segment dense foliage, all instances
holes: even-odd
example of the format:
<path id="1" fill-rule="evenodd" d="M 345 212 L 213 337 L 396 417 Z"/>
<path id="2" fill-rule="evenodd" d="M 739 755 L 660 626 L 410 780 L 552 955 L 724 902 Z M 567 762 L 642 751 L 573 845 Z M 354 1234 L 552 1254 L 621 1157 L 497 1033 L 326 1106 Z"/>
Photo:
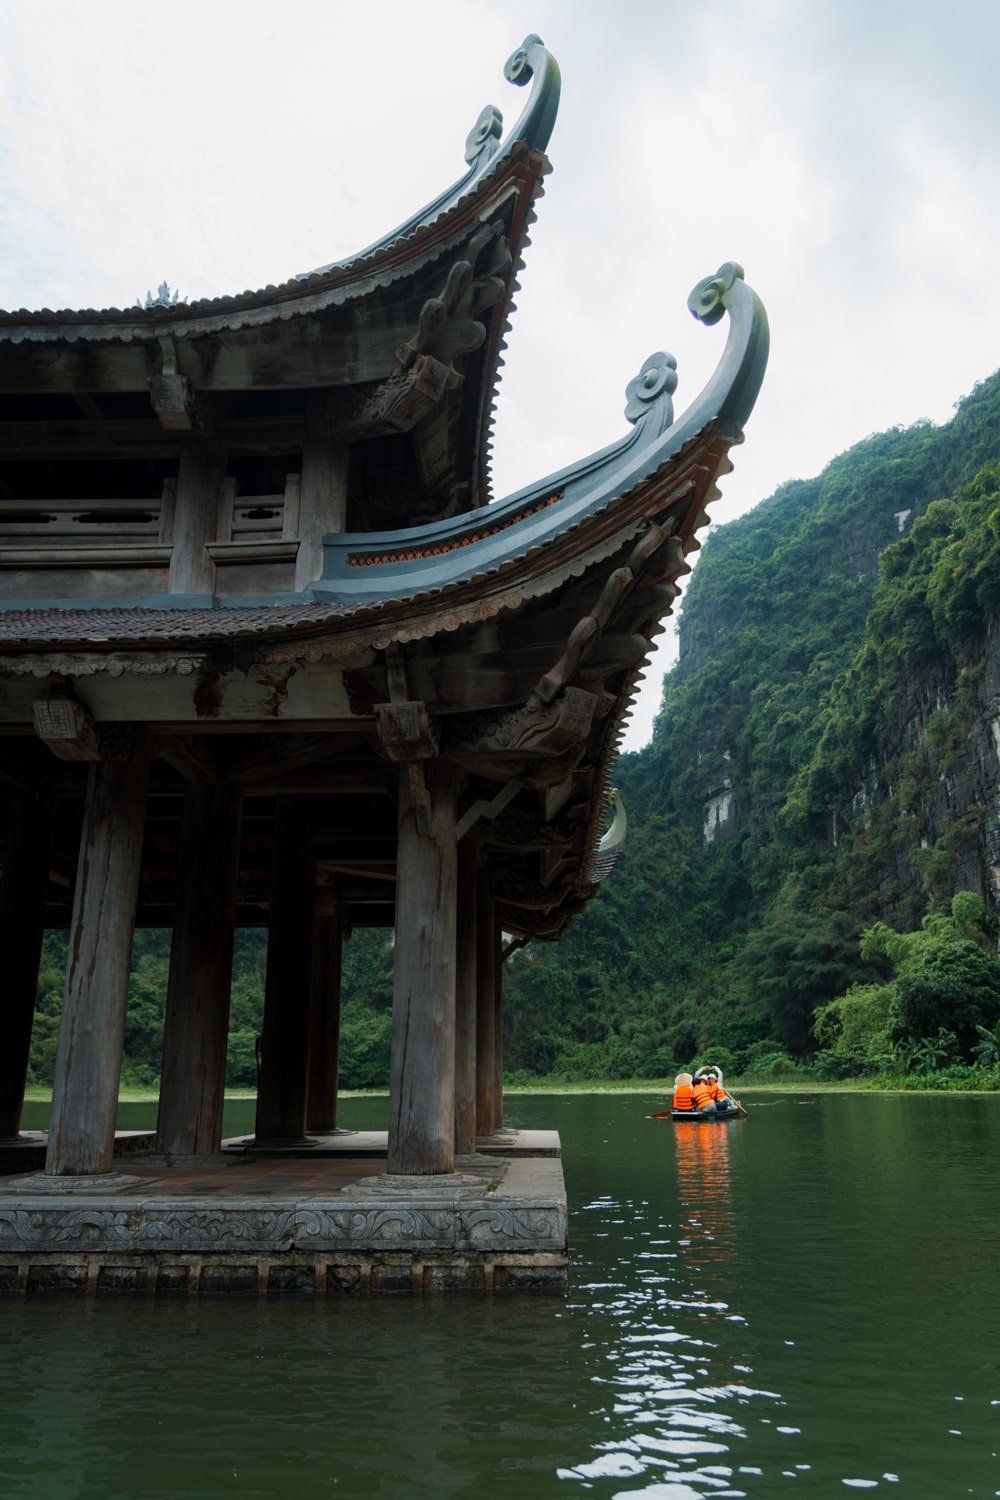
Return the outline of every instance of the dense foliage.
<path id="1" fill-rule="evenodd" d="M 341 1087 L 348 1089 L 384 1087 L 388 1078 L 391 1021 L 392 957 L 391 935 L 379 929 L 354 933 L 344 945 L 340 1064 Z M 132 1085 L 154 1085 L 159 1079 L 170 947 L 170 932 L 140 929 L 134 936 L 122 1080 Z M 256 1040 L 261 1031 L 266 957 L 266 932 L 257 929 L 238 932 L 234 957 L 226 1083 L 231 1088 L 255 1088 L 257 1083 Z M 52 932 L 45 936 L 28 1082 L 50 1083 L 53 1071 L 67 955 L 66 935 Z"/>
<path id="2" fill-rule="evenodd" d="M 970 747 L 990 633 L 1000 615 L 1000 374 L 978 386 L 943 427 L 926 423 L 871 436 L 833 461 L 817 479 L 789 482 L 745 517 L 711 532 L 683 602 L 680 663 L 665 680 L 662 708 L 650 746 L 621 760 L 617 779 L 631 818 L 626 854 L 601 894 L 558 946 L 528 946 L 507 963 L 505 1060 L 513 1079 L 659 1077 L 710 1052 L 728 1070 L 778 1078 L 805 1063 L 819 1076 L 1000 1078 L 1000 974 L 991 919 L 974 891 L 985 896 L 982 793 Z M 392 952 L 389 934 L 357 932 L 345 947 L 341 1075 L 344 1087 L 384 1086 L 388 1073 Z M 158 1072 L 170 935 L 137 933 L 130 992 L 125 1078 L 152 1083 Z M 240 933 L 234 968 L 228 1083 L 253 1087 L 262 1007 L 265 935 Z M 33 1080 L 51 1077 L 66 941 L 52 933 L 46 939 L 32 1058 Z"/>
<path id="3" fill-rule="evenodd" d="M 873 436 L 834 460 L 817 480 L 790 482 L 746 516 L 711 533 L 687 591 L 682 614 L 680 663 L 665 681 L 663 703 L 650 747 L 622 759 L 617 779 L 630 813 L 628 851 L 607 888 L 557 950 L 524 954 L 510 969 L 508 1061 L 521 1069 L 577 1076 L 660 1075 L 707 1052 L 759 1077 L 779 1075 L 806 1059 L 822 1077 L 880 1070 L 908 1014 L 911 1046 L 943 1029 L 963 1039 L 948 1064 L 972 1063 L 972 1036 L 983 1046 L 975 965 L 1000 975 L 993 951 L 969 953 L 967 934 L 928 959 L 929 973 L 886 983 L 888 960 L 858 938 L 877 921 L 913 929 L 928 910 L 935 917 L 964 885 L 983 891 L 982 808 L 970 769 L 970 723 L 976 712 L 987 637 L 1000 608 L 1000 375 L 978 386 L 944 427 L 926 423 Z M 816 1012 L 845 996 L 842 1026 L 852 1046 L 834 1050 L 814 1031 Z M 967 1009 L 966 1023 L 937 1026 L 927 986 L 944 1008 L 943 972 L 954 976 L 954 1008 Z M 722 821 L 706 842 L 706 812 L 715 808 Z"/>

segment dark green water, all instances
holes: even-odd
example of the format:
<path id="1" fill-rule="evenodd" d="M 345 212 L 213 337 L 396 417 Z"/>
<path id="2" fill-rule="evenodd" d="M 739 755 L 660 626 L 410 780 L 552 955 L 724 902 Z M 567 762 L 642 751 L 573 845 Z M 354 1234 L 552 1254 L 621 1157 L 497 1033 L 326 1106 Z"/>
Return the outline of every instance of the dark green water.
<path id="1" fill-rule="evenodd" d="M 288 1302 L 12 1302 L 0 1305 L 0 1495 L 3 1500 L 130 1500 L 134 1497 L 448 1497 L 643 1496 L 658 1500 L 843 1494 L 857 1489 L 930 1500 L 1000 1494 L 1000 1097 L 751 1096 L 752 1119 L 708 1128 L 651 1123 L 642 1116 L 662 1103 L 641 1095 L 510 1098 L 508 1123 L 560 1129 L 571 1205 L 572 1286 L 567 1300 Z M 343 1124 L 384 1126 L 385 1100 L 345 1101 Z M 234 1106 L 226 1129 L 245 1133 L 252 1106 Z M 123 1112 L 122 1125 L 146 1123 L 136 1106 Z"/>

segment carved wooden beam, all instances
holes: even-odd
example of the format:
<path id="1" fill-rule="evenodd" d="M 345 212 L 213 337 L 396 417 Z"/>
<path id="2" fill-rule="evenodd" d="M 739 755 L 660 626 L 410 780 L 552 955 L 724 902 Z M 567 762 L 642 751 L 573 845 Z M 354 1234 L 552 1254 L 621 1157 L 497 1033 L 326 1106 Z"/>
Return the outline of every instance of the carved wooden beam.
<path id="1" fill-rule="evenodd" d="M 522 783 L 517 779 L 510 779 L 492 800 L 477 799 L 463 815 L 456 826 L 456 835 L 459 843 L 481 818 L 495 819 L 508 805 L 521 789 Z"/>
<path id="2" fill-rule="evenodd" d="M 553 703 L 546 703 L 534 695 L 522 709 L 500 714 L 475 716 L 470 724 L 467 720 L 464 734 L 449 747 L 455 754 L 466 756 L 471 752 L 493 757 L 501 753 L 523 757 L 560 756 L 569 749 L 582 746 L 588 736 L 598 701 L 597 695 L 575 687 L 567 687 L 560 698 Z"/>
<path id="3" fill-rule="evenodd" d="M 149 377 L 151 402 L 163 428 L 169 431 L 186 431 L 194 427 L 194 396 L 187 378 L 178 371 L 176 347 L 170 337 L 160 337 L 158 341 L 161 353 L 161 371 Z"/>
<path id="4" fill-rule="evenodd" d="M 389 759 L 395 761 L 414 761 L 436 757 L 439 748 L 436 730 L 430 719 L 426 705 L 419 701 L 375 704 L 376 720 L 380 739 Z"/>
<path id="5" fill-rule="evenodd" d="M 70 761 L 125 763 L 132 759 L 135 734 L 130 725 L 117 723 L 97 725 L 86 706 L 73 698 L 53 698 L 34 701 L 32 705 L 35 732 L 58 759 Z"/>
<path id="6" fill-rule="evenodd" d="M 293 771 L 331 759 L 365 742 L 367 735 L 298 735 L 286 736 L 276 741 L 269 738 L 264 746 L 243 753 L 226 770 L 225 779 L 239 785 L 254 784 L 260 785 Z"/>
<path id="7" fill-rule="evenodd" d="M 179 436 L 153 419 L 107 419 L 96 421 L 66 420 L 0 421 L 0 460 L 25 461 L 59 459 L 135 456 L 176 461 L 179 453 Z M 283 415 L 249 419 L 238 418 L 219 426 L 219 439 L 232 455 L 301 453 L 304 422 L 301 415 Z"/>
<path id="8" fill-rule="evenodd" d="M 501 223 L 480 226 L 471 239 L 462 258 L 452 263 L 440 294 L 427 300 L 421 309 L 416 330 L 395 349 L 398 368 L 351 411 L 340 416 L 345 427 L 357 435 L 373 436 L 386 431 L 408 431 L 463 380 L 455 362 L 481 345 L 487 336 L 483 314 L 506 294 L 505 278 L 512 260 Z"/>
<path id="9" fill-rule="evenodd" d="M 202 739 L 190 736 L 169 736 L 154 742 L 153 754 L 168 764 L 187 781 L 202 785 L 212 785 L 217 781 L 217 768 L 214 754 Z"/>
<path id="10" fill-rule="evenodd" d="M 82 703 L 70 698 L 36 700 L 32 705 L 35 733 L 59 759 L 77 761 L 99 761 L 103 758 L 98 729 L 90 713 Z"/>
<path id="11" fill-rule="evenodd" d="M 391 702 L 374 705 L 378 735 L 389 760 L 407 764 L 409 792 L 414 811 L 418 833 L 422 839 L 431 837 L 432 813 L 430 795 L 422 763 L 437 756 L 439 752 L 438 734 L 424 702 L 410 699 L 404 655 L 399 644 L 392 644 L 385 651 L 386 676 Z"/>

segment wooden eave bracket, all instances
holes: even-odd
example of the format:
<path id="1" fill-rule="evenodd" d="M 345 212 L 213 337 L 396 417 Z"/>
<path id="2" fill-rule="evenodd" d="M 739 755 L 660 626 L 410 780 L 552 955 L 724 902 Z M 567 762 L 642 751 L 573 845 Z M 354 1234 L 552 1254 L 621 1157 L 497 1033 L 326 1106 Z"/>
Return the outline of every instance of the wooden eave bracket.
<path id="1" fill-rule="evenodd" d="M 379 737 L 389 759 L 398 762 L 416 761 L 435 757 L 439 751 L 437 732 L 424 703 L 419 700 L 378 704 L 374 705 Z"/>
<path id="2" fill-rule="evenodd" d="M 116 724 L 98 726 L 85 706 L 75 698 L 37 699 L 32 705 L 35 733 L 59 759 L 78 762 L 125 761 L 131 756 L 132 732 L 127 726 Z"/>
<path id="3" fill-rule="evenodd" d="M 461 841 L 481 818 L 494 819 L 505 809 L 521 789 L 522 783 L 519 779 L 513 778 L 506 783 L 491 801 L 480 799 L 471 805 L 459 820 L 456 829 L 457 840 Z"/>
<path id="4" fill-rule="evenodd" d="M 452 390 L 461 385 L 463 378 L 454 362 L 479 347 L 486 339 L 487 330 L 484 318 L 492 306 L 504 297 L 512 259 L 501 222 L 481 225 L 470 240 L 463 257 L 452 263 L 440 294 L 427 300 L 421 309 L 416 330 L 396 348 L 394 356 L 398 367 L 362 402 L 353 415 L 354 427 L 364 429 L 364 437 L 387 431 L 408 432 Z"/>
<path id="5" fill-rule="evenodd" d="M 428 411 L 440 402 L 446 391 L 459 382 L 457 374 L 430 355 L 420 355 L 406 370 L 395 372 L 364 400 L 353 415 L 348 430 L 363 429 L 363 436 L 370 437 L 385 432 L 406 432 L 413 428 Z"/>
<path id="6" fill-rule="evenodd" d="M 436 757 L 439 753 L 438 734 L 424 702 L 410 699 L 404 657 L 400 646 L 394 643 L 385 650 L 387 681 L 391 702 L 374 705 L 378 735 L 386 754 L 391 761 L 407 764 L 411 800 L 414 808 L 418 832 L 422 838 L 430 836 L 431 810 L 430 797 L 421 761 Z"/>
<path id="7" fill-rule="evenodd" d="M 187 378 L 178 371 L 176 349 L 172 339 L 162 336 L 158 341 L 162 357 L 161 371 L 149 377 L 151 402 L 163 429 L 169 431 L 189 431 L 195 426 L 194 396 Z"/>

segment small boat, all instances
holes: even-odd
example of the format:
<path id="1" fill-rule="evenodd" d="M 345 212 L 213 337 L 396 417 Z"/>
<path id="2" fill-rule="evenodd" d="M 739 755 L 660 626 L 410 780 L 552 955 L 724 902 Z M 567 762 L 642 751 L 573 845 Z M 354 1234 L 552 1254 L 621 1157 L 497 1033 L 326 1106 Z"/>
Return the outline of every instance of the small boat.
<path id="1" fill-rule="evenodd" d="M 652 1115 L 653 1119 L 670 1119 L 674 1121 L 692 1123 L 716 1123 L 736 1118 L 741 1115 L 746 1116 L 747 1112 L 742 1104 L 728 1095 L 731 1107 L 724 1110 L 708 1109 L 703 1111 L 695 1109 L 683 1110 L 670 1108 Z M 718 1078 L 721 1087 L 723 1081 L 721 1069 L 713 1065 L 706 1065 L 693 1076 L 697 1079 L 707 1072 L 713 1072 Z"/>
<path id="2" fill-rule="evenodd" d="M 740 1117 L 740 1109 L 735 1107 L 724 1111 L 708 1110 L 704 1111 L 692 1110 L 669 1110 L 653 1116 L 652 1118 L 669 1118 L 674 1121 L 692 1123 L 719 1123 Z"/>

